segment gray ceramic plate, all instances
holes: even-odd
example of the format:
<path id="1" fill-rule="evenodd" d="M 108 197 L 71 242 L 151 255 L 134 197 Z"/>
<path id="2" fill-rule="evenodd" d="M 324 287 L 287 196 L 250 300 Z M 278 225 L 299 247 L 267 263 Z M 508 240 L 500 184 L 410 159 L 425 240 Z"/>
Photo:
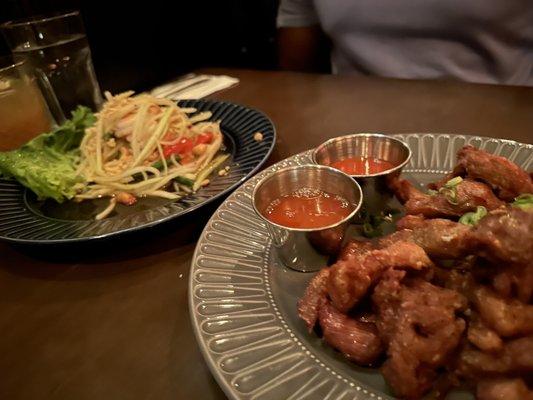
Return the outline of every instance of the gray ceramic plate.
<path id="1" fill-rule="evenodd" d="M 191 316 L 198 342 L 211 371 L 229 398 L 237 399 L 336 399 L 391 399 L 391 393 L 377 369 L 358 367 L 324 344 L 313 334 L 309 334 L 297 316 L 296 303 L 313 274 L 296 272 L 281 267 L 274 252 L 264 223 L 253 213 L 250 196 L 259 179 L 283 167 L 310 163 L 310 152 L 305 152 L 278 163 L 254 177 L 233 193 L 219 208 L 208 223 L 197 245 L 191 268 L 189 298 Z M 413 157 L 404 171 L 405 175 L 421 184 L 436 180 L 453 167 L 457 150 L 468 143 L 506 157 L 528 170 L 533 166 L 533 146 L 505 140 L 459 135 L 435 134 L 398 134 L 412 149 Z M 449 399 L 471 399 L 471 395 L 455 391 Z"/>
<path id="2" fill-rule="evenodd" d="M 80 203 L 68 202 L 60 204 L 52 200 L 38 201 L 33 193 L 13 180 L 0 179 L 0 239 L 17 243 L 45 244 L 78 242 L 104 239 L 127 232 L 136 231 L 176 218 L 197 209 L 234 189 L 260 168 L 272 151 L 275 141 L 275 130 L 271 121 L 263 114 L 258 111 L 235 104 L 224 102 L 204 100 L 186 100 L 178 103 L 184 107 L 195 107 L 199 112 L 208 110 L 212 112 L 211 120 L 221 120 L 221 129 L 224 135 L 224 144 L 230 157 L 224 165 L 230 166 L 229 173 L 222 177 L 214 174 L 210 177 L 211 183 L 197 192 L 178 201 L 150 198 L 142 199 L 132 206 L 118 205 L 108 218 L 98 221 L 94 220 L 95 215 L 104 209 L 108 203 L 106 199 L 99 199 Z M 258 142 L 253 139 L 254 133 L 260 131 L 263 135 L 263 140 Z"/>

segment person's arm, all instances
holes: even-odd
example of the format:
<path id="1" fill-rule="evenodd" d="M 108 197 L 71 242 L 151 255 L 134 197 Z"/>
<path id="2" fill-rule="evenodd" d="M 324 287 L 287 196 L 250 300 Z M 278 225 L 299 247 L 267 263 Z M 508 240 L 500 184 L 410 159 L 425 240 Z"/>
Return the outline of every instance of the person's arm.
<path id="1" fill-rule="evenodd" d="M 329 52 L 330 48 L 329 43 L 326 36 L 321 29 L 319 24 L 319 20 L 312 0 L 281 0 L 278 11 L 277 22 L 278 28 L 278 50 L 279 64 L 280 68 L 290 70 L 329 72 L 330 68 Z"/>
<path id="2" fill-rule="evenodd" d="M 278 29 L 278 53 L 279 65 L 281 69 L 302 71 L 325 72 L 330 72 L 329 51 L 329 44 L 326 37 L 319 26 L 310 26 L 308 27 L 282 27 Z"/>

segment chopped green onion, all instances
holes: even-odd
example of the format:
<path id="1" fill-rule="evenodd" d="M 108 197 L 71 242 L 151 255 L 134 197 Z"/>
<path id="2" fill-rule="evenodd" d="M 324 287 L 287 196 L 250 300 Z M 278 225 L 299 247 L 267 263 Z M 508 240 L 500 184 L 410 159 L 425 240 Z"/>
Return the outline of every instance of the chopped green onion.
<path id="1" fill-rule="evenodd" d="M 192 188 L 195 182 L 194 180 L 187 178 L 183 176 L 177 176 L 177 177 L 173 179 L 178 183 Z"/>
<path id="2" fill-rule="evenodd" d="M 459 222 L 465 225 L 469 225 L 473 226 L 477 224 L 481 219 L 487 215 L 487 210 L 486 208 L 482 206 L 478 206 L 474 212 L 469 212 L 464 214 L 459 220 Z"/>
<path id="3" fill-rule="evenodd" d="M 156 169 L 161 170 L 165 167 L 164 166 L 162 159 L 158 159 L 160 160 L 155 161 L 151 166 Z M 178 156 L 176 156 L 175 159 L 179 162 L 181 158 Z M 167 158 L 167 165 L 169 162 L 170 158 Z"/>
<path id="4" fill-rule="evenodd" d="M 453 205 L 458 205 L 457 194 L 457 189 L 455 188 L 441 188 L 439 193 L 443 194 L 448 202 Z"/>
<path id="5" fill-rule="evenodd" d="M 437 191 L 430 189 L 426 193 L 431 196 L 435 196 L 440 193 L 440 194 L 444 195 L 446 199 L 450 204 L 454 205 L 458 205 L 457 194 L 457 186 L 463 181 L 462 177 L 458 176 L 453 178 L 449 180 Z"/>
<path id="6" fill-rule="evenodd" d="M 363 209 L 360 214 L 363 223 L 362 226 L 362 235 L 368 238 L 378 237 L 383 235 L 383 223 L 392 223 L 394 220 L 394 216 L 400 213 L 402 211 L 395 209 L 391 209 L 384 211 L 382 211 L 378 214 L 371 214 L 365 209 Z"/>
<path id="7" fill-rule="evenodd" d="M 382 235 L 382 231 L 380 226 L 373 226 L 373 224 L 369 222 L 364 222 L 362 232 L 364 237 L 371 238 L 378 237 Z"/>
<path id="8" fill-rule="evenodd" d="M 158 160 L 151 165 L 154 169 L 155 168 L 159 170 L 162 170 L 164 167 L 164 165 L 161 159 Z"/>
<path id="9" fill-rule="evenodd" d="M 454 188 L 458 185 L 463 181 L 463 178 L 459 176 L 457 176 L 447 181 L 444 185 L 444 187 L 450 189 Z"/>
<path id="10" fill-rule="evenodd" d="M 161 159 L 160 159 L 151 164 L 151 167 L 155 168 L 161 171 L 164 167 L 163 163 Z M 134 180 L 135 181 L 139 181 L 143 179 L 143 175 L 141 173 L 137 173 L 132 176 L 132 177 Z"/>
<path id="11" fill-rule="evenodd" d="M 532 210 L 533 212 L 533 194 L 523 194 L 517 197 L 516 197 L 514 202 L 510 204 L 514 207 L 517 207 L 527 211 Z"/>
<path id="12" fill-rule="evenodd" d="M 203 181 L 219 166 L 229 157 L 229 154 L 222 154 L 217 157 L 210 162 L 204 169 L 199 172 L 194 183 L 193 187 L 193 191 L 197 191 L 201 186 Z"/>

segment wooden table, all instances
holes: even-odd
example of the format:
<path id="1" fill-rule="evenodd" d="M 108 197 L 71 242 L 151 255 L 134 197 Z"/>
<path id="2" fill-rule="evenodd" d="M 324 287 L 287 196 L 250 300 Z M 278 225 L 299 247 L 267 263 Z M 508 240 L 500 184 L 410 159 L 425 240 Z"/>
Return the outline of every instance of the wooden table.
<path id="1" fill-rule="evenodd" d="M 187 295 L 190 262 L 197 238 L 216 206 L 210 206 L 194 215 L 152 230 L 98 246 L 23 248 L 0 243 L 0 399 L 221 399 L 226 398 L 212 377 L 197 347 L 189 318 Z M 278 129 L 278 143 L 268 163 L 272 163 L 318 144 L 331 136 L 362 131 L 403 132 L 455 132 L 507 138 L 531 143 L 533 135 L 533 88 L 503 87 L 446 82 L 410 81 L 273 72 L 226 70 L 208 70 L 239 77 L 240 85 L 214 97 L 244 104 L 261 110 L 271 117 Z"/>

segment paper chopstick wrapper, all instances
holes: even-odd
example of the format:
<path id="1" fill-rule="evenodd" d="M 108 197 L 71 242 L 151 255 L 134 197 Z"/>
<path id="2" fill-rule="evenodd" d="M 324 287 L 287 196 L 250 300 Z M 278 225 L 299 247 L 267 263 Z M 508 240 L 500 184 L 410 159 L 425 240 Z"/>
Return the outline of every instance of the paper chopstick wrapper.
<path id="1" fill-rule="evenodd" d="M 236 78 L 224 75 L 201 75 L 189 74 L 177 80 L 158 87 L 152 90 L 151 94 L 157 97 L 164 97 L 172 100 L 191 99 L 199 99 L 221 90 L 231 87 L 237 84 L 240 81 Z"/>

